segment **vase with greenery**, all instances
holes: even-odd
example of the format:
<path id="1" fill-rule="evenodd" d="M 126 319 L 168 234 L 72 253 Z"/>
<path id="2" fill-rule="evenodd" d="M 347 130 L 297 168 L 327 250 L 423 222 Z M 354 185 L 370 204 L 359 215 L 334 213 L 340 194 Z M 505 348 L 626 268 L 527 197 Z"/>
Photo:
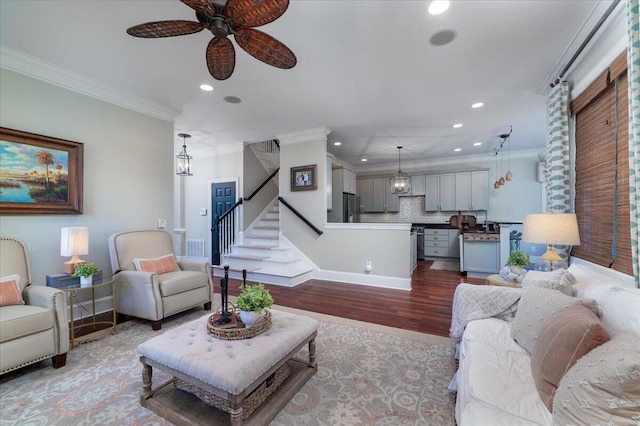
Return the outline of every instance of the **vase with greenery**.
<path id="1" fill-rule="evenodd" d="M 506 265 L 502 272 L 506 275 L 502 277 L 514 281 L 522 282 L 525 274 L 524 266 L 528 265 L 531 263 L 529 255 L 518 249 L 510 252 L 509 258 L 507 260 Z"/>
<path id="2" fill-rule="evenodd" d="M 240 311 L 240 320 L 247 326 L 249 326 L 263 314 L 264 309 L 269 308 L 273 305 L 274 299 L 262 283 L 252 285 L 242 285 L 240 294 L 235 300 L 235 304 Z"/>
<path id="3" fill-rule="evenodd" d="M 74 271 L 72 275 L 74 277 L 80 277 L 80 281 L 81 285 L 88 285 L 92 284 L 92 277 L 100 271 L 98 267 L 93 263 L 78 263 L 74 265 Z"/>

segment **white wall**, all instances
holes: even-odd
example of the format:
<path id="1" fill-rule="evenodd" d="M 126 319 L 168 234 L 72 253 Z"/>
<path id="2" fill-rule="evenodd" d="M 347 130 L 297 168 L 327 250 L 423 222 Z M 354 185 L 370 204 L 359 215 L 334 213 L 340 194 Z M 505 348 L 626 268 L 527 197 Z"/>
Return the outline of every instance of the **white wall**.
<path id="1" fill-rule="evenodd" d="M 87 226 L 90 233 L 90 254 L 82 258 L 96 263 L 104 272 L 104 276 L 111 276 L 107 239 L 110 234 L 127 230 L 156 228 L 158 218 L 166 218 L 168 231 L 173 227 L 173 123 L 157 119 L 0 68 L 0 124 L 5 127 L 84 143 L 84 213 L 80 215 L 22 215 L 0 216 L 0 234 L 25 240 L 29 248 L 34 284 L 45 284 L 45 275 L 61 273 L 65 258 L 60 256 L 60 228 L 70 226 Z"/>

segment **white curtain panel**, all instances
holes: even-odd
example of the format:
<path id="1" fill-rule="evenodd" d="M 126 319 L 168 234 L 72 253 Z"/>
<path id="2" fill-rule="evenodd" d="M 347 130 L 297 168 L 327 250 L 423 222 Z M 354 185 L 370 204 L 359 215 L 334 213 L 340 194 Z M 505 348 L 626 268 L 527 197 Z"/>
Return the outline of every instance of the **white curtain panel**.
<path id="1" fill-rule="evenodd" d="M 640 229 L 639 225 L 640 205 L 640 29 L 639 0 L 628 0 L 627 5 L 628 35 L 629 40 L 627 61 L 629 110 L 629 167 L 630 177 L 629 181 L 630 193 L 630 219 L 633 271 L 636 284 L 640 288 L 639 265 L 639 251 Z"/>
<path id="2" fill-rule="evenodd" d="M 547 109 L 546 161 L 545 173 L 547 210 L 553 213 L 571 213 L 570 146 L 569 123 L 569 87 L 568 82 L 561 82 L 552 89 L 548 96 Z M 556 250 L 563 259 L 567 259 L 569 246 L 556 246 Z"/>

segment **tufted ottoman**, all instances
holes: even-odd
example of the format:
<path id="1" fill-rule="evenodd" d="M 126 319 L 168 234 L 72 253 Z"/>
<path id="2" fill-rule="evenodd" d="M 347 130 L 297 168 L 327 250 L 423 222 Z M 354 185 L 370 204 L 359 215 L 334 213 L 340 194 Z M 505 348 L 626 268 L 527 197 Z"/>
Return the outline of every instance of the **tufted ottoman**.
<path id="1" fill-rule="evenodd" d="M 314 319 L 285 312 L 271 310 L 272 327 L 262 334 L 246 340 L 220 340 L 207 333 L 207 320 L 210 314 L 170 330 L 139 345 L 137 349 L 143 368 L 142 372 L 143 390 L 140 398 L 141 404 L 177 424 L 194 422 L 167 406 L 173 397 L 154 406 L 151 398 L 167 385 L 174 382 L 176 378 L 191 385 L 207 394 L 223 399 L 227 403 L 232 425 L 242 425 L 243 418 L 243 400 L 288 362 L 304 363 L 305 369 L 298 368 L 298 375 L 291 374 L 283 386 L 289 384 L 285 399 L 278 401 L 280 407 L 273 413 L 273 417 L 317 370 L 315 358 L 315 339 L 319 323 Z M 152 390 L 152 370 L 153 366 L 169 374 L 175 378 Z M 294 357 L 306 343 L 309 347 L 309 361 L 305 362 Z"/>

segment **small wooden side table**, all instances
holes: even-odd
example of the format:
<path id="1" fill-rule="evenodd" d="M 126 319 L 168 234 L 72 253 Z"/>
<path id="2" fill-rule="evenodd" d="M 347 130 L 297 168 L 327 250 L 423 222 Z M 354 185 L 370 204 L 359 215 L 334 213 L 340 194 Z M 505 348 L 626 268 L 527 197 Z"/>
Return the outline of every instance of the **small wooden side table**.
<path id="1" fill-rule="evenodd" d="M 70 316 L 70 347 L 73 348 L 76 343 L 80 343 L 84 341 L 94 339 L 115 332 L 117 316 L 115 308 L 115 304 L 113 308 L 113 316 L 111 321 L 96 321 L 96 295 L 95 289 L 99 287 L 110 286 L 115 300 L 115 293 L 114 278 L 104 279 L 94 279 L 93 283 L 88 285 L 82 285 L 78 282 L 74 280 L 69 280 L 63 284 L 57 284 L 55 287 L 66 292 L 69 300 Z M 92 321 L 76 325 L 74 323 L 74 305 L 81 306 L 77 298 L 77 294 L 83 291 L 88 291 L 89 289 L 91 293 L 91 303 L 92 307 L 91 320 Z M 93 327 L 94 331 L 97 325 L 107 325 L 109 327 L 75 338 L 75 331 L 85 327 Z"/>
<path id="2" fill-rule="evenodd" d="M 486 277 L 485 285 L 503 286 L 508 287 L 521 288 L 521 283 L 514 281 L 508 281 L 504 279 L 498 274 L 493 274 Z"/>

